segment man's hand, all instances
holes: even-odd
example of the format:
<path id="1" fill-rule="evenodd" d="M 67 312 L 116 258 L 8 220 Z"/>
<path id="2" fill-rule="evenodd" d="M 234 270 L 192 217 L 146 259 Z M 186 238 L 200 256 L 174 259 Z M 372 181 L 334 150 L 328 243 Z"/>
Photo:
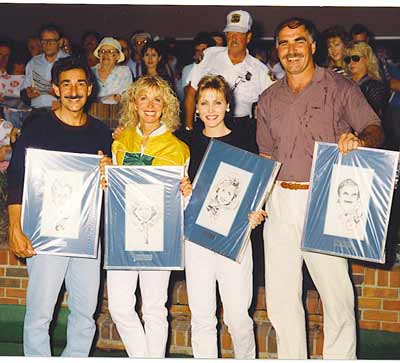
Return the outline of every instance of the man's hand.
<path id="1" fill-rule="evenodd" d="M 105 177 L 105 166 L 110 165 L 112 165 L 112 159 L 104 154 L 100 149 L 98 152 L 98 155 L 102 156 L 99 163 L 101 179 L 101 186 L 104 191 L 107 186 L 107 181 Z"/>
<path id="2" fill-rule="evenodd" d="M 20 221 L 22 206 L 18 204 L 8 205 L 9 219 L 10 220 L 9 227 L 9 247 L 12 252 L 17 256 L 23 258 L 28 258 L 37 255 L 35 251 L 30 240 L 26 236 L 23 232 L 21 226 Z"/>
<path id="3" fill-rule="evenodd" d="M 36 97 L 40 96 L 40 92 L 38 88 L 34 87 L 27 87 L 26 90 L 27 97 L 30 99 L 36 98 Z"/>
<path id="4" fill-rule="evenodd" d="M 17 128 L 13 127 L 9 135 L 11 144 L 14 144 L 17 140 L 21 133 L 21 130 Z"/>
<path id="5" fill-rule="evenodd" d="M 114 131 L 112 134 L 113 141 L 114 140 L 118 140 L 120 137 L 124 129 L 124 127 L 122 126 L 118 126 Z"/>
<path id="6" fill-rule="evenodd" d="M 1 146 L 0 147 L 0 162 L 5 161 L 7 158 L 7 153 L 12 151 L 12 149 L 10 145 L 3 145 Z"/>
<path id="7" fill-rule="evenodd" d="M 338 144 L 339 151 L 345 155 L 349 152 L 355 150 L 359 147 L 365 146 L 365 145 L 364 141 L 352 133 L 345 133 L 341 135 L 339 139 Z"/>

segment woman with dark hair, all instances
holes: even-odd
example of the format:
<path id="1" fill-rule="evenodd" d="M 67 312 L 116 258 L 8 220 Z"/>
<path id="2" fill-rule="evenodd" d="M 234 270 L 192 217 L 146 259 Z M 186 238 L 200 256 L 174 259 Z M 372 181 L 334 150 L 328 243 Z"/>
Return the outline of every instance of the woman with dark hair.
<path id="1" fill-rule="evenodd" d="M 353 80 L 357 83 L 368 102 L 380 118 L 382 119 L 388 100 L 388 92 L 381 79 L 379 72 L 379 67 L 378 60 L 371 47 L 366 42 L 360 42 L 356 43 L 352 43 L 346 48 L 344 60 L 347 70 Z"/>
<path id="2" fill-rule="evenodd" d="M 175 83 L 173 79 L 169 75 L 166 69 L 166 60 L 165 51 L 163 47 L 160 42 L 156 41 L 157 42 L 150 41 L 144 46 L 142 50 L 143 68 L 143 75 L 150 75 L 155 76 L 157 75 L 163 79 L 168 82 L 172 89 L 175 91 Z"/>
<path id="3" fill-rule="evenodd" d="M 327 53 L 326 67 L 334 71 L 334 72 L 346 75 L 345 66 L 343 59 L 345 54 L 346 47 L 350 40 L 349 36 L 345 29 L 342 26 L 336 25 L 325 30 L 322 35 L 322 39 L 324 39 Z"/>

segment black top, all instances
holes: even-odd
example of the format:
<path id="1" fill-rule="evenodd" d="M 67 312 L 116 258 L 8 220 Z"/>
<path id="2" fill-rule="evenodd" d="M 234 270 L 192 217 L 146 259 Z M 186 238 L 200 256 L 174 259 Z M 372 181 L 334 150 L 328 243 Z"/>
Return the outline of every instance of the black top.
<path id="1" fill-rule="evenodd" d="M 190 149 L 190 161 L 188 173 L 191 181 L 193 180 L 199 167 L 208 145 L 211 138 L 204 135 L 202 130 L 198 130 L 193 132 L 188 142 Z M 257 153 L 258 148 L 256 144 L 251 145 L 242 137 L 243 135 L 234 128 L 230 133 L 222 137 L 215 138 L 215 139 L 250 152 Z"/>
<path id="2" fill-rule="evenodd" d="M 35 115 L 23 130 L 21 135 L 15 145 L 7 172 L 8 192 L 8 204 L 22 204 L 22 197 L 25 167 L 25 154 L 28 147 L 57 151 L 92 154 L 97 154 L 100 149 L 105 154 L 111 156 L 111 148 L 112 138 L 110 129 L 102 122 L 88 115 L 87 123 L 82 126 L 71 126 L 64 123 L 56 116 L 54 112 L 43 112 Z"/>
<path id="3" fill-rule="evenodd" d="M 371 78 L 367 75 L 366 75 L 357 82 L 362 92 L 370 105 L 378 116 L 382 119 L 385 110 L 388 102 L 388 91 L 382 82 L 375 80 Z"/>

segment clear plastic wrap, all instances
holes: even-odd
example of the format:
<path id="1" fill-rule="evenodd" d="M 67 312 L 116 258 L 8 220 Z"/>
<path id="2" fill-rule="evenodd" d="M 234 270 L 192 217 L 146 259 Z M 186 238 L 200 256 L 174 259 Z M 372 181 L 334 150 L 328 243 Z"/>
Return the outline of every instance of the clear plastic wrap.
<path id="1" fill-rule="evenodd" d="M 204 247 L 238 262 L 240 262 L 244 250 L 250 238 L 251 229 L 248 218 L 248 213 L 261 208 L 272 187 L 281 164 L 277 162 L 257 155 L 217 140 L 212 139 L 209 144 L 201 163 L 193 183 L 193 192 L 189 203 L 185 211 L 185 238 Z"/>
<path id="2" fill-rule="evenodd" d="M 166 270 L 182 270 L 184 265 L 183 254 L 183 198 L 180 191 L 180 182 L 184 173 L 184 166 L 106 166 L 106 176 L 108 184 L 105 194 L 106 209 L 105 214 L 105 269 L 133 270 L 137 269 Z"/>
<path id="3" fill-rule="evenodd" d="M 340 153 L 336 144 L 317 142 L 314 149 L 313 163 L 311 172 L 307 211 L 302 240 L 302 249 L 317 252 L 382 263 L 385 263 L 385 245 L 399 156 L 398 152 L 378 149 L 360 148 L 345 155 Z"/>
<path id="4" fill-rule="evenodd" d="M 31 241 L 35 250 L 39 254 L 44 254 L 97 258 L 102 195 L 100 183 L 99 162 L 100 156 L 86 154 L 52 151 L 28 148 L 26 154 L 25 176 L 22 209 L 22 227 L 24 232 Z"/>

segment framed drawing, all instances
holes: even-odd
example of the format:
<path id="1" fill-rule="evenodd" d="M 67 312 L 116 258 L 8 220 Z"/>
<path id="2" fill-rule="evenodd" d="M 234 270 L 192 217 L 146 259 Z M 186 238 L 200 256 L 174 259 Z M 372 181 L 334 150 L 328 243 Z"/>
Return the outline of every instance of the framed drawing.
<path id="1" fill-rule="evenodd" d="M 310 191 L 302 241 L 302 249 L 317 252 L 382 263 L 385 263 L 385 245 L 399 156 L 398 152 L 377 149 L 361 148 L 344 155 L 339 152 L 336 144 L 317 142 L 314 149 L 314 157 L 310 180 Z"/>
<path id="2" fill-rule="evenodd" d="M 179 270 L 183 269 L 183 199 L 180 192 L 180 182 L 183 176 L 184 168 L 176 166 L 108 166 L 105 171 L 108 184 L 105 195 L 106 206 L 105 213 L 105 240 L 106 244 L 105 253 L 105 269 L 126 269 Z"/>
<path id="3" fill-rule="evenodd" d="M 66 256 L 91 257 L 97 257 L 97 251 L 102 198 L 102 191 L 100 185 L 99 156 L 93 155 L 43 150 L 27 148 L 22 211 L 22 226 L 24 232 L 32 242 L 35 251 L 39 254 L 50 254 Z"/>
<path id="4" fill-rule="evenodd" d="M 280 167 L 280 163 L 257 155 L 216 140 L 211 140 L 199 168 L 193 183 L 193 192 L 189 203 L 185 211 L 185 238 L 191 241 L 236 261 L 240 262 L 244 249 L 249 241 L 251 229 L 248 219 L 248 212 L 261 208 L 266 199 L 267 195 L 270 191 Z"/>

